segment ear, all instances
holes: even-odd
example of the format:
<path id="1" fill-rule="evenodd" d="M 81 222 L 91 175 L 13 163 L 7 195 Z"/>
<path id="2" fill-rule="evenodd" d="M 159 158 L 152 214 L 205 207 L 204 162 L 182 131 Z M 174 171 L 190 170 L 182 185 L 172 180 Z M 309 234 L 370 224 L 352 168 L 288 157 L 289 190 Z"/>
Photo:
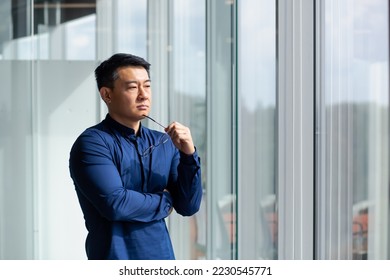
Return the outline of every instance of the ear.
<path id="1" fill-rule="evenodd" d="M 99 90 L 100 94 L 100 95 L 103 101 L 108 105 L 110 102 L 111 104 L 111 94 L 112 92 L 110 88 L 106 87 L 103 87 Z"/>

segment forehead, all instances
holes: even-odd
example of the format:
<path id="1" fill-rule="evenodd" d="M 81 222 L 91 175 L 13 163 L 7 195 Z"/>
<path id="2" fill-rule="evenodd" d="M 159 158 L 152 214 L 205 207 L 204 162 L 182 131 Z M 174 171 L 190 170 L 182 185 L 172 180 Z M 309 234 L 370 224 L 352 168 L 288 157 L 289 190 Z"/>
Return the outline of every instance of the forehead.
<path id="1" fill-rule="evenodd" d="M 123 66 L 125 67 L 121 67 L 117 68 L 118 78 L 125 81 L 129 80 L 142 81 L 149 80 L 149 76 L 146 70 L 146 69 L 141 66 Z"/>

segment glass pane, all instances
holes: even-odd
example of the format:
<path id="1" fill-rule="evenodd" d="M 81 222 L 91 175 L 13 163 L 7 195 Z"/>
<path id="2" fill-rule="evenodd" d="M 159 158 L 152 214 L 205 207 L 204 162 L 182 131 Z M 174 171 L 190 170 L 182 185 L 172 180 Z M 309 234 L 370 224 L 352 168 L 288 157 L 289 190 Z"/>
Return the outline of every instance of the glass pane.
<path id="1" fill-rule="evenodd" d="M 3 43 L 3 49 L 2 54 L 4 58 L 13 59 L 56 59 L 79 60 L 90 60 L 95 59 L 95 53 L 96 45 L 95 41 L 96 9 L 96 0 L 85 0 L 81 2 L 72 0 L 54 1 L 34 0 L 32 6 L 28 5 L 29 1 L 9 1 L 11 11 L 12 19 L 8 20 L 6 16 L 1 20 L 8 24 L 3 26 L 12 26 L 11 31 L 6 30 L 0 38 Z M 2 8 L 2 12 L 7 10 Z M 32 36 L 29 35 L 33 32 Z"/>
<path id="2" fill-rule="evenodd" d="M 238 135 L 239 163 L 239 202 L 241 206 L 238 211 L 240 222 L 239 234 L 240 244 L 240 258 L 247 259 L 277 259 L 277 241 L 276 184 L 276 141 L 276 70 L 276 5 L 274 1 L 262 0 L 251 0 L 238 3 L 238 93 L 239 131 Z"/>
<path id="3" fill-rule="evenodd" d="M 96 45 L 95 41 L 96 29 L 96 0 L 85 0 L 81 1 L 69 0 L 59 0 L 55 1 L 39 0 L 34 0 L 34 30 L 36 46 L 36 54 L 38 59 L 53 59 L 76 60 L 94 60 L 96 56 Z"/>
<path id="4" fill-rule="evenodd" d="M 235 162 L 236 148 L 233 144 L 236 137 L 235 128 L 234 91 L 233 87 L 235 83 L 233 76 L 234 70 L 234 24 L 235 6 L 233 1 L 219 0 L 215 1 L 206 1 L 207 9 L 206 29 L 207 59 L 207 160 L 206 166 L 207 174 L 206 198 L 207 202 L 207 259 L 237 259 L 237 251 L 236 230 L 237 226 L 236 213 L 237 204 L 236 193 L 236 169 Z"/>
<path id="5" fill-rule="evenodd" d="M 4 117 L 3 127 L 4 135 L 0 139 L 0 164 L 5 172 L 1 177 L 4 182 L 0 187 L 1 221 L 0 258 L 25 259 L 35 258 L 42 259 L 80 259 L 85 258 L 84 246 L 86 230 L 68 170 L 68 156 L 71 145 L 77 135 L 85 128 L 97 122 L 98 98 L 93 72 L 95 66 L 96 28 L 95 0 L 75 1 L 68 0 L 60 1 L 16 1 L 7 0 L 0 3 L 0 67 L 5 74 L 0 77 L 2 83 L 5 87 L 3 102 L 0 107 Z M 72 227 L 65 227 L 72 222 Z"/>
<path id="6" fill-rule="evenodd" d="M 37 61 L 34 75 L 35 79 L 33 96 L 36 100 L 34 106 L 36 110 L 34 118 L 36 127 L 36 156 L 34 164 L 37 172 L 36 204 L 37 222 L 36 227 L 40 233 L 36 238 L 36 250 L 39 259 L 81 259 L 85 258 L 84 246 L 86 234 L 84 222 L 68 170 L 68 157 L 71 145 L 81 131 L 97 122 L 98 96 L 94 82 L 93 70 L 95 65 L 96 51 L 96 0 L 85 0 L 81 1 L 67 0 L 47 1 L 35 0 L 33 9 L 34 53 L 32 59 Z M 72 229 L 66 228 L 68 224 L 72 224 Z M 66 208 L 66 213 L 62 210 Z"/>
<path id="7" fill-rule="evenodd" d="M 114 29 L 112 31 L 117 39 L 116 40 L 116 52 L 132 53 L 138 56 L 147 58 L 147 40 L 148 36 L 147 29 L 147 0 L 116 0 L 112 3 L 117 6 L 117 14 L 115 18 L 116 21 Z"/>
<path id="8" fill-rule="evenodd" d="M 205 33 L 205 2 L 197 0 L 190 0 L 186 1 L 176 0 L 172 2 L 173 22 L 173 31 L 171 39 L 171 44 L 168 50 L 171 59 L 169 103 L 169 121 L 178 120 L 190 128 L 192 136 L 202 163 L 202 176 L 205 177 L 206 155 L 206 84 L 205 80 L 206 76 Z M 172 222 L 171 234 L 175 247 L 175 254 L 178 259 L 204 259 L 206 256 L 206 224 L 205 197 L 204 195 L 200 211 L 195 215 L 189 218 L 177 217 L 181 221 Z M 203 179 L 203 186 L 205 189 L 205 179 Z"/>
<path id="9" fill-rule="evenodd" d="M 317 113 L 317 144 L 318 177 L 317 185 L 318 218 L 317 257 L 321 259 L 387 259 L 389 255 L 388 231 L 389 173 L 389 135 L 388 38 L 389 30 L 388 1 L 359 0 L 355 1 L 337 1 L 324 1 L 321 12 L 323 16 L 320 51 L 321 66 L 320 73 L 321 85 Z"/>
<path id="10" fill-rule="evenodd" d="M 16 5 L 15 1 L 7 0 L 0 3 L 0 81 L 2 88 L 0 95 L 0 111 L 2 118 L 0 126 L 0 259 L 34 259 L 34 217 L 33 184 L 35 177 L 32 164 L 34 152 L 33 147 L 33 136 L 34 126 L 31 120 L 33 99 L 32 94 L 32 74 L 33 64 L 29 60 L 32 48 L 32 40 L 28 40 L 30 23 L 25 12 L 31 8 L 29 4 Z M 24 29 L 22 34 L 17 34 L 23 24 Z M 23 58 L 27 61 L 16 61 L 16 58 Z M 19 19 L 20 25 L 15 24 L 15 19 Z"/>
<path id="11" fill-rule="evenodd" d="M 34 219 L 33 202 L 33 183 L 34 179 L 32 163 L 33 151 L 32 133 L 33 127 L 31 120 L 31 108 L 32 103 L 31 92 L 31 87 L 25 85 L 31 85 L 31 61 L 0 60 L 0 82 L 2 85 L 2 91 L 0 101 L 0 112 L 2 116 L 2 120 L 0 123 L 0 165 L 0 259 L 33 259 L 34 255 L 33 246 L 33 223 Z"/>
<path id="12" fill-rule="evenodd" d="M 37 178 L 36 209 L 38 216 L 38 222 L 36 226 L 39 232 L 35 246 L 39 253 L 39 259 L 85 259 L 85 239 L 87 233 L 73 183 L 70 178 L 68 170 L 69 155 L 70 149 L 77 136 L 85 129 L 99 122 L 98 104 L 100 97 L 96 91 L 96 86 L 93 71 L 96 65 L 94 61 L 82 61 L 44 60 L 37 63 L 36 85 L 37 89 L 36 96 L 36 108 L 40 108 L 36 113 L 36 156 L 34 164 Z"/>
<path id="13" fill-rule="evenodd" d="M 32 59 L 36 61 L 34 69 L 33 97 L 35 101 L 33 118 L 36 129 L 35 138 L 35 152 L 34 165 L 37 181 L 35 197 L 37 219 L 35 227 L 39 233 L 36 237 L 35 248 L 38 259 L 85 259 L 85 240 L 87 232 L 85 227 L 83 218 L 69 173 L 68 164 L 70 148 L 76 138 L 84 129 L 95 124 L 99 121 L 99 96 L 96 90 L 93 71 L 96 66 L 96 0 L 85 0 L 81 1 L 67 0 L 59 0 L 51 1 L 35 0 L 33 11 L 34 26 L 33 30 L 34 50 Z"/>

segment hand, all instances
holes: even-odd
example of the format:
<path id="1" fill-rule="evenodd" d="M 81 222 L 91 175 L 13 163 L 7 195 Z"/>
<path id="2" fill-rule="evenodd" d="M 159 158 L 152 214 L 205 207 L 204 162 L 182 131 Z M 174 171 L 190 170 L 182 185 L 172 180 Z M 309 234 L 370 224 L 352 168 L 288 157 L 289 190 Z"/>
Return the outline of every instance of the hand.
<path id="1" fill-rule="evenodd" d="M 192 155 L 195 151 L 195 149 L 192 138 L 191 133 L 189 128 L 177 122 L 172 122 L 169 126 L 165 128 L 166 133 L 171 137 L 173 143 L 179 150 L 188 155 Z"/>
<path id="2" fill-rule="evenodd" d="M 171 207 L 168 213 L 168 216 L 172 213 L 173 209 L 173 207 Z M 170 194 L 169 190 L 168 189 L 164 189 L 163 192 L 166 192 Z"/>

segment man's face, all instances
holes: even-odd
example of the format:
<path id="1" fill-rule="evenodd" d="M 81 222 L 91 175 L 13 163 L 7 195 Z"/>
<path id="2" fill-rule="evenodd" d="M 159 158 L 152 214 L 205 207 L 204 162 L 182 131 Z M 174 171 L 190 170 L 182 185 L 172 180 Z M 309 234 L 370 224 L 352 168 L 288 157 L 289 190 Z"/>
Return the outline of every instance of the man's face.
<path id="1" fill-rule="evenodd" d="M 109 93 L 110 97 L 107 103 L 110 115 L 119 122 L 132 128 L 133 124 L 138 124 L 139 120 L 143 119 L 143 115 L 148 115 L 150 110 L 151 102 L 151 83 L 147 71 L 142 67 L 133 67 L 122 67 L 117 69 L 118 74 L 118 78 L 114 81 L 114 85 L 113 89 L 109 89 Z"/>

